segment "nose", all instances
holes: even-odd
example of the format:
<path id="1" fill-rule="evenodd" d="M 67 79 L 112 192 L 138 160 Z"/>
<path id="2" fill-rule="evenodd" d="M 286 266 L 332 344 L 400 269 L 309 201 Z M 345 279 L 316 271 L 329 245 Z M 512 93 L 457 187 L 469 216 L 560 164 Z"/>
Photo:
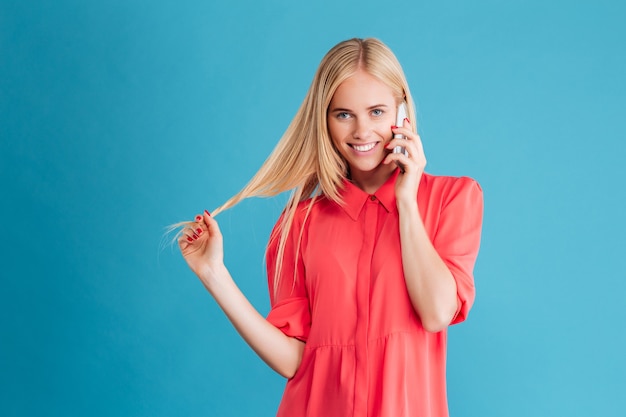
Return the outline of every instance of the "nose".
<path id="1" fill-rule="evenodd" d="M 372 123 L 369 120 L 360 118 L 362 119 L 356 119 L 354 126 L 353 137 L 354 139 L 367 140 L 371 136 L 373 129 Z"/>

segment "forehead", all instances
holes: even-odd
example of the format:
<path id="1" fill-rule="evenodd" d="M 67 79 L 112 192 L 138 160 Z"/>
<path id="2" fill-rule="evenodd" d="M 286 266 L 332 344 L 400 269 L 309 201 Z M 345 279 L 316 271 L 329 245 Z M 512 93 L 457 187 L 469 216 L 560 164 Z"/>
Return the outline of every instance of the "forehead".
<path id="1" fill-rule="evenodd" d="M 358 71 L 340 84 L 335 93 L 331 102 L 335 104 L 339 102 L 355 102 L 353 103 L 377 101 L 378 102 L 393 100 L 393 93 L 391 88 L 375 77 L 363 71 Z"/>

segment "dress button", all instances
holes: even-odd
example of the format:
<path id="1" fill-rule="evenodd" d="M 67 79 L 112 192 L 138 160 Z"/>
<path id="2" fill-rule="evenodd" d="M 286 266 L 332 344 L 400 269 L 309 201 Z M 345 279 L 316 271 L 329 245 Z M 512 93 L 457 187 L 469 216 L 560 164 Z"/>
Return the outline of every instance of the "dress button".
<path id="1" fill-rule="evenodd" d="M 376 200 L 376 196 L 374 195 L 370 195 L 370 199 L 371 201 L 375 201 Z"/>

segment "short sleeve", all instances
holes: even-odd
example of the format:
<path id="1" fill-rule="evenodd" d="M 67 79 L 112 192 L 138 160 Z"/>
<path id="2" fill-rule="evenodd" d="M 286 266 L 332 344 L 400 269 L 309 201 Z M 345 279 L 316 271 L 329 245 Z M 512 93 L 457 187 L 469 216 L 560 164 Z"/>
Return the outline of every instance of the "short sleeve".
<path id="1" fill-rule="evenodd" d="M 299 237 L 302 223 L 298 220 L 299 216 L 297 214 L 286 241 L 278 285 L 275 290 L 274 282 L 275 272 L 279 261 L 277 257 L 280 238 L 280 225 L 282 217 L 277 223 L 270 237 L 267 251 L 266 260 L 271 309 L 266 319 L 288 336 L 296 338 L 303 341 L 307 340 L 310 331 L 311 321 L 311 316 L 308 296 L 305 284 L 305 270 L 302 258 L 302 251 L 297 250 Z"/>
<path id="2" fill-rule="evenodd" d="M 480 245 L 483 214 L 483 195 L 481 187 L 475 180 L 465 177 L 455 179 L 443 200 L 437 231 L 433 240 L 434 247 L 451 272 L 456 282 L 457 287 L 458 307 L 451 324 L 462 322 L 466 318 L 475 298 L 475 289 L 473 271 Z"/>

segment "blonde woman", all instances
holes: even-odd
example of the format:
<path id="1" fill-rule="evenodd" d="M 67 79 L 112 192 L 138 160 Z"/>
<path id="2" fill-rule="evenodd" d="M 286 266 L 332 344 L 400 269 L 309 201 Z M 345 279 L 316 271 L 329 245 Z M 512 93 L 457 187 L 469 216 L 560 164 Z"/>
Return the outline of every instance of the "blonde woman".
<path id="1" fill-rule="evenodd" d="M 250 196 L 272 196 L 290 189 L 293 193 L 274 229 L 267 248 L 267 265 L 271 307 L 268 317 L 261 316 L 238 289 L 223 261 L 222 235 L 214 218 L 206 210 L 185 228 L 178 242 L 184 258 L 244 339 L 269 366 L 288 379 L 277 416 L 345 417 L 349 416 L 406 417 L 448 416 L 445 375 L 447 326 L 465 320 L 474 299 L 473 269 L 480 242 L 483 204 L 481 187 L 471 178 L 435 176 L 424 173 L 426 160 L 416 127 L 413 102 L 402 68 L 389 48 L 376 39 L 351 39 L 334 46 L 322 60 L 301 108 L 269 158 L 245 188 L 213 213 L 219 212 Z M 408 107 L 408 116 L 400 126 L 395 126 L 398 106 L 404 101 Z M 396 145 L 406 148 L 406 153 L 391 152 Z"/>

